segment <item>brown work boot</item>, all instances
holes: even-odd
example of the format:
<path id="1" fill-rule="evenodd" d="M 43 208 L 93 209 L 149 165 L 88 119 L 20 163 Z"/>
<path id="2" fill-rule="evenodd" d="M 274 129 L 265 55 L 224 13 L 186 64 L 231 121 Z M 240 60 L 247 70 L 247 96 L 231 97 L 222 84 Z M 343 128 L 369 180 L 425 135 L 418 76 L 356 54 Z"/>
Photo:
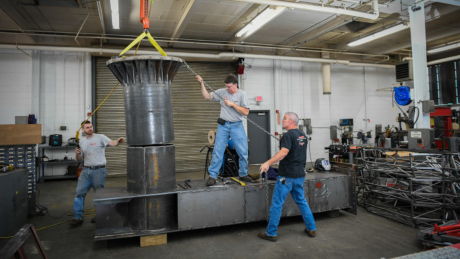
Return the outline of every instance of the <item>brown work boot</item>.
<path id="1" fill-rule="evenodd" d="M 304 230 L 307 235 L 312 238 L 316 237 L 316 231 L 308 231 L 305 227 L 305 230 Z"/>
<path id="2" fill-rule="evenodd" d="M 91 219 L 91 223 L 96 223 L 96 217 L 94 217 Z"/>
<path id="3" fill-rule="evenodd" d="M 211 177 L 210 176 L 207 182 L 206 181 L 206 186 L 211 186 L 215 184 L 216 183 L 216 179 L 215 179 Z"/>
<path id="4" fill-rule="evenodd" d="M 277 241 L 277 237 L 276 236 L 272 237 L 273 236 L 267 236 L 266 233 L 258 233 L 258 235 L 257 235 L 259 238 L 273 242 L 276 242 Z"/>
<path id="5" fill-rule="evenodd" d="M 239 177 L 240 182 L 241 181 L 248 182 L 252 182 L 252 178 L 250 176 L 246 175 L 247 176 Z"/>
<path id="6" fill-rule="evenodd" d="M 71 227 L 75 227 L 79 226 L 83 224 L 84 220 L 73 219 L 67 224 Z"/>

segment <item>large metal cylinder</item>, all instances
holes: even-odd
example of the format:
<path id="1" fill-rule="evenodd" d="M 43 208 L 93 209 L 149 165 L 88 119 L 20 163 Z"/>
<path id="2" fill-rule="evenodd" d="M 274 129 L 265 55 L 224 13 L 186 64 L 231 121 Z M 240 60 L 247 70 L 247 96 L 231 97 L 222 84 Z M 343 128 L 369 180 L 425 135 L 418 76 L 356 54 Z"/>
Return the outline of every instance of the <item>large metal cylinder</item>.
<path id="1" fill-rule="evenodd" d="M 169 195 L 163 195 L 132 199 L 128 206 L 128 225 L 134 230 L 168 230 L 177 227 L 177 194 L 171 194 Z"/>
<path id="2" fill-rule="evenodd" d="M 183 60 L 179 58 L 158 56 L 135 56 L 133 57 L 127 57 L 113 58 L 107 61 L 107 66 L 123 86 L 124 91 L 125 111 L 127 138 L 128 145 L 136 145 L 140 146 L 157 144 L 170 142 L 174 140 L 174 133 L 171 94 L 171 84 L 175 76 L 182 64 Z"/>
<path id="3" fill-rule="evenodd" d="M 127 191 L 131 193 L 142 194 L 150 194 L 173 191 L 176 187 L 175 170 L 175 147 L 172 143 L 165 145 L 160 145 L 140 147 L 129 146 L 127 149 Z"/>

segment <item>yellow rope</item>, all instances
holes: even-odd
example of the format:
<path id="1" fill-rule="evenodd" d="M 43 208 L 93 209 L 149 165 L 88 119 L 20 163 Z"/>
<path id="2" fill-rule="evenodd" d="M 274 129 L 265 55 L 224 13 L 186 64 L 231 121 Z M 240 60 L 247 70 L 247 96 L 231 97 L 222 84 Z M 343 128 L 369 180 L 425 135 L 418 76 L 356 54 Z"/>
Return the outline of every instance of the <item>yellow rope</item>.
<path id="1" fill-rule="evenodd" d="M 79 132 L 83 126 L 93 115 L 102 105 L 108 98 L 113 92 L 119 84 L 119 82 L 118 81 L 116 85 L 112 90 L 106 97 L 102 102 L 93 112 L 82 124 L 76 133 L 76 139 L 78 143 L 79 140 L 79 134 L 80 134 Z"/>
<path id="2" fill-rule="evenodd" d="M 35 230 L 37 231 L 45 229 L 56 226 L 63 224 L 72 220 L 66 220 L 66 221 L 55 224 L 48 226 L 37 229 Z M 94 213 L 95 211 L 95 209 L 84 209 L 85 213 L 88 212 L 91 214 L 84 214 L 86 216 L 94 216 L 96 215 L 91 213 Z M 14 237 L 12 236 L 8 237 L 0 237 L 0 238 L 4 239 L 8 239 Z M 73 216 L 73 214 L 72 213 L 68 213 L 67 216 Z"/>
<path id="3" fill-rule="evenodd" d="M 52 225 L 37 229 L 35 230 L 37 231 L 45 229 L 59 225 L 63 224 L 70 221 L 71 220 L 67 220 L 63 222 L 62 222 Z M 11 236 L 9 237 L 0 237 L 0 238 L 5 239 L 9 239 L 14 237 L 15 236 Z"/>

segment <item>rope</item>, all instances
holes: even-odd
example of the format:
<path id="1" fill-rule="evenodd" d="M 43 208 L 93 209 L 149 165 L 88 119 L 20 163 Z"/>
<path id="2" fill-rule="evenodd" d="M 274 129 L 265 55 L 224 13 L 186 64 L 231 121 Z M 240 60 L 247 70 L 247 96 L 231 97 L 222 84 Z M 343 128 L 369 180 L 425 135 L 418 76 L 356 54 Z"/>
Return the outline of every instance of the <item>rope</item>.
<path id="1" fill-rule="evenodd" d="M 119 82 L 117 82 L 117 83 L 110 93 L 109 93 L 99 106 L 95 109 L 89 117 L 83 122 L 78 130 L 77 129 L 76 136 L 76 141 L 79 142 L 79 136 L 80 132 L 79 132 L 83 126 L 93 115 L 102 105 L 108 98 L 113 92 L 119 84 Z"/>
<path id="2" fill-rule="evenodd" d="M 35 230 L 38 231 L 46 229 L 63 224 L 68 222 L 72 220 L 67 220 L 56 224 L 46 226 Z M 86 209 L 83 211 L 91 213 L 89 214 L 84 214 L 84 216 L 94 216 L 94 214 L 91 214 L 96 210 L 94 209 Z M 0 239 L 9 239 L 14 237 L 15 236 L 11 236 L 7 237 L 0 237 Z M 73 216 L 73 213 L 66 213 L 68 217 L 69 216 Z"/>

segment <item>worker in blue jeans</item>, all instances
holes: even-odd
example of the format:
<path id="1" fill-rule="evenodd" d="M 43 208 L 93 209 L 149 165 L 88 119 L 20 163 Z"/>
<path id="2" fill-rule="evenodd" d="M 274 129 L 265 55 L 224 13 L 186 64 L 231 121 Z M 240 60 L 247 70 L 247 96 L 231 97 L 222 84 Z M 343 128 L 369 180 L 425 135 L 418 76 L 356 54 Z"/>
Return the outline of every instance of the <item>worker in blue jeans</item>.
<path id="1" fill-rule="evenodd" d="M 85 166 L 78 180 L 74 202 L 74 219 L 68 223 L 72 227 L 80 226 L 84 221 L 84 217 L 83 219 L 85 197 L 92 187 L 96 191 L 100 188 L 104 188 L 105 180 L 108 171 L 105 168 L 106 161 L 105 154 L 105 148 L 108 146 L 117 146 L 125 141 L 122 137 L 117 140 L 111 140 L 103 134 L 95 134 L 91 122 L 86 121 L 82 128 L 85 136 L 80 139 L 79 147 L 75 148 L 76 160 L 83 161 Z M 90 221 L 95 224 L 95 217 Z"/>
<path id="2" fill-rule="evenodd" d="M 289 193 L 299 207 L 305 224 L 305 233 L 312 238 L 316 236 L 316 225 L 311 211 L 305 198 L 304 193 L 303 184 L 305 180 L 305 170 L 308 140 L 306 135 L 298 129 L 298 115 L 292 112 L 289 112 L 284 115 L 282 126 L 288 131 L 283 136 L 280 142 L 281 150 L 265 163 L 261 165 L 260 169 L 261 173 L 268 171 L 270 165 L 280 161 L 278 175 L 272 197 L 272 203 L 270 209 L 269 222 L 265 233 L 259 233 L 258 237 L 262 239 L 268 240 L 273 242 L 277 241 L 277 231 L 282 211 L 283 205 Z"/>
<path id="3" fill-rule="evenodd" d="M 216 102 L 220 102 L 221 108 L 220 117 L 218 120 L 218 125 L 212 157 L 211 163 L 209 167 L 209 178 L 205 185 L 210 186 L 215 185 L 222 164 L 225 150 L 230 137 L 232 140 L 239 158 L 239 181 L 252 182 L 252 178 L 248 174 L 248 154 L 247 139 L 243 124 L 244 116 L 248 116 L 250 107 L 246 93 L 238 88 L 238 78 L 234 75 L 229 75 L 224 79 L 225 87 L 209 93 L 206 89 L 201 76 L 197 75 L 196 78 L 201 86 L 201 94 L 204 99 Z"/>

